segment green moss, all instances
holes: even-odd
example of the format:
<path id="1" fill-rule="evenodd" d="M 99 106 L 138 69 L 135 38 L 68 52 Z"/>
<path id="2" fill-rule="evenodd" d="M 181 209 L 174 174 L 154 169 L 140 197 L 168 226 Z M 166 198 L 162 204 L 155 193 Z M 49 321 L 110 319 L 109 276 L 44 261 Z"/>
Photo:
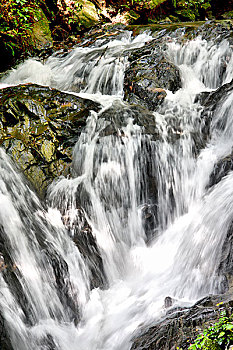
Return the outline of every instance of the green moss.
<path id="1" fill-rule="evenodd" d="M 224 19 L 233 19 L 233 11 L 227 11 L 229 12 L 225 12 L 222 16 Z"/>
<path id="2" fill-rule="evenodd" d="M 42 196 L 48 184 L 55 178 L 66 172 L 70 165 L 73 146 L 77 140 L 77 136 L 84 124 L 89 112 L 84 100 L 58 91 L 36 85 L 22 85 L 14 87 L 0 90 L 1 109 L 0 112 L 0 144 L 13 158 L 21 168 L 38 193 Z M 95 110 L 98 107 L 90 101 L 91 106 L 90 108 Z"/>
<path id="3" fill-rule="evenodd" d="M 78 26 L 79 25 L 83 25 L 85 28 L 89 28 L 94 25 L 99 21 L 99 18 L 95 6 L 92 2 L 88 1 L 81 0 L 81 1 L 76 2 L 81 6 L 81 10 L 77 11 L 75 15 L 74 16 L 74 21 L 76 16 Z"/>
<path id="4" fill-rule="evenodd" d="M 36 9 L 35 8 L 34 19 L 34 23 L 32 29 L 31 38 L 34 44 L 34 45 L 37 49 L 41 49 L 45 47 L 51 47 L 53 42 L 49 26 L 49 23 L 45 15 L 42 10 L 40 8 Z"/>
<path id="5" fill-rule="evenodd" d="M 176 0 L 178 1 L 173 1 L 173 5 L 175 8 L 175 13 L 182 19 L 184 19 L 190 21 L 194 21 L 199 19 L 205 15 L 211 8 L 210 1 L 208 0 Z"/>
<path id="6" fill-rule="evenodd" d="M 148 4 L 151 9 L 155 8 L 165 2 L 167 0 L 152 0 L 145 2 L 148 3 Z"/>
<path id="7" fill-rule="evenodd" d="M 176 11 L 176 14 L 182 17 L 183 18 L 187 19 L 189 21 L 195 21 L 196 17 L 196 15 L 192 10 L 188 9 L 184 9 Z"/>
<path id="8" fill-rule="evenodd" d="M 135 12 L 136 11 L 131 10 L 127 12 L 125 16 L 126 19 L 129 24 L 132 24 L 141 16 Z"/>

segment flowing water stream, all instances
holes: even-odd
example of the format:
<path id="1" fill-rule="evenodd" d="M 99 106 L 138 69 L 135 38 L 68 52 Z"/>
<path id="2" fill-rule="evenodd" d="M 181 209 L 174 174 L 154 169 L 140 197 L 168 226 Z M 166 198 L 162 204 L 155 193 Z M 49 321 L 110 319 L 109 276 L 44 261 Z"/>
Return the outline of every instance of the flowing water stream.
<path id="1" fill-rule="evenodd" d="M 10 258 L 17 267 L 16 273 L 18 280 L 15 290 L 9 287 L 8 281 L 1 276 L 0 295 L 0 307 L 11 336 L 12 345 L 15 350 L 47 349 L 66 350 L 130 350 L 132 337 L 142 325 L 149 325 L 165 313 L 164 300 L 168 295 L 179 305 L 191 305 L 200 298 L 211 293 L 221 292 L 222 278 L 218 273 L 223 243 L 233 219 L 233 176 L 231 172 L 212 188 L 208 189 L 210 176 L 218 161 L 231 153 L 233 144 L 232 102 L 233 94 L 229 94 L 219 109 L 215 111 L 210 128 L 210 139 L 197 155 L 194 134 L 201 134 L 200 119 L 202 108 L 194 99 L 199 92 L 212 90 L 230 81 L 233 75 L 233 58 L 232 49 L 226 40 L 217 45 L 199 38 L 180 44 L 174 37 L 167 40 L 167 56 L 179 67 L 182 77 L 182 88 L 175 93 L 168 91 L 165 102 L 154 114 L 155 125 L 159 132 L 158 140 L 143 132 L 143 128 L 133 123 L 133 113 L 123 100 L 123 88 L 124 72 L 128 63 L 127 52 L 143 45 L 152 39 L 146 32 L 133 39 L 128 31 L 121 38 L 104 45 L 100 41 L 92 47 L 75 48 L 67 56 L 57 55 L 50 57 L 44 65 L 36 60 L 28 60 L 1 82 L 8 85 L 30 82 L 46 85 L 74 93 L 82 88 L 80 95 L 100 102 L 102 106 L 100 113 L 92 112 L 73 152 L 72 178 L 60 178 L 49 187 L 47 197 L 48 208 L 43 206 L 3 150 L 0 151 L 0 233 L 3 237 Z M 102 259 L 105 278 L 105 288 L 90 288 L 91 275 L 88 265 L 71 239 L 80 221 L 80 212 L 90 227 Z M 105 135 L 104 130 L 112 121 L 108 117 L 108 110 L 113 107 L 123 124 L 116 135 Z M 145 211 L 150 211 L 153 218 L 149 238 L 144 219 Z M 24 297 L 19 299 L 17 288 Z M 59 274 L 62 285 L 57 282 Z M 152 180 L 154 187 L 148 185 Z"/>

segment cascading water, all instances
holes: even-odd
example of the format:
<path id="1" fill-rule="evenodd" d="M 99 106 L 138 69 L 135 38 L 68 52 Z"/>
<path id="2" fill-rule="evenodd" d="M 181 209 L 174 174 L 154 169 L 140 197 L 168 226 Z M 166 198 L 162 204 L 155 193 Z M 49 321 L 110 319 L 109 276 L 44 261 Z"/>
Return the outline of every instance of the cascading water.
<path id="1" fill-rule="evenodd" d="M 221 291 L 222 277 L 217 275 L 222 247 L 233 218 L 233 177 L 232 172 L 213 188 L 208 189 L 209 178 L 217 162 L 232 152 L 232 92 L 225 100 L 219 109 L 213 114 L 209 138 L 197 157 L 195 135 L 201 133 L 200 117 L 202 108 L 194 99 L 197 93 L 214 89 L 232 80 L 232 49 L 226 40 L 217 45 L 199 38 L 180 44 L 174 39 L 168 39 L 166 53 L 179 68 L 182 76 L 182 88 L 174 94 L 168 91 L 166 100 L 154 115 L 154 121 L 160 136 L 156 139 L 144 133 L 143 128 L 133 122 L 136 113 L 123 101 L 123 81 L 128 52 L 152 39 L 146 33 L 132 40 L 128 32 L 123 38 L 101 46 L 101 41 L 93 48 L 76 48 L 65 56 L 52 56 L 44 65 L 34 60 L 29 60 L 5 79 L 2 83 L 11 84 L 34 82 L 49 85 L 63 90 L 76 91 L 81 89 L 82 95 L 99 101 L 103 106 L 99 113 L 94 112 L 89 116 L 86 127 L 74 148 L 72 178 L 61 178 L 54 182 L 48 190 L 47 200 L 49 209 L 43 208 L 36 197 L 27 186 L 2 149 L 0 155 L 0 189 L 1 201 L 0 214 L 1 232 L 20 288 L 26 300 L 20 302 L 12 283 L 2 276 L 0 306 L 12 339 L 13 348 L 17 350 L 38 349 L 85 350 L 129 350 L 132 334 L 142 325 L 148 325 L 164 313 L 164 298 L 170 296 L 179 304 L 191 304 L 202 296 Z M 85 220 L 91 228 L 102 259 L 105 278 L 105 288 L 90 289 L 90 271 L 79 251 L 72 241 L 74 231 L 80 220 Z M 146 229 L 144 212 L 151 209 L 153 226 L 149 236 Z M 63 287 L 57 282 L 62 275 Z M 114 126 L 113 132 L 108 131 Z"/>

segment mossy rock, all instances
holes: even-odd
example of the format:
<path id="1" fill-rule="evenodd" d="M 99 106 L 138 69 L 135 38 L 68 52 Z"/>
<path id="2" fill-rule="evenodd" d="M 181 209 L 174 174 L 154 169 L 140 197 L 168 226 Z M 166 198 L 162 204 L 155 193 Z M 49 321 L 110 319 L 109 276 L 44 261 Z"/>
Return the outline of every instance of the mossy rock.
<path id="1" fill-rule="evenodd" d="M 77 22 L 78 26 L 81 25 L 85 27 L 85 28 L 89 28 L 93 26 L 99 22 L 99 17 L 95 6 L 92 2 L 84 0 L 83 0 L 76 2 L 81 6 L 81 10 L 77 12 L 75 16 L 77 16 Z"/>
<path id="2" fill-rule="evenodd" d="M 175 4 L 175 13 L 181 20 L 188 21 L 193 21 L 201 19 L 204 20 L 210 12 L 209 12 L 211 9 L 211 5 L 209 0 L 205 0 L 200 2 L 196 1 L 177 0 Z"/>
<path id="3" fill-rule="evenodd" d="M 189 9 L 183 9 L 181 10 L 177 10 L 176 13 L 179 17 L 188 21 L 195 21 L 196 18 L 196 14 Z"/>
<path id="4" fill-rule="evenodd" d="M 90 109 L 97 111 L 99 108 L 99 104 L 81 98 L 52 89 L 32 84 L 28 84 L 4 89 L 0 90 L 0 144 L 11 156 L 21 168 L 38 193 L 43 196 L 48 184 L 55 178 L 61 175 L 68 173 L 71 163 L 72 149 L 86 123 L 86 119 L 89 115 Z"/>
<path id="5" fill-rule="evenodd" d="M 46 48 L 51 47 L 53 46 L 53 42 L 50 29 L 49 27 L 49 23 L 43 11 L 39 8 L 37 8 L 36 10 L 35 8 L 34 19 L 34 23 L 32 28 L 31 39 L 33 43 L 35 48 L 40 50 Z"/>
<path id="6" fill-rule="evenodd" d="M 125 15 L 126 16 L 124 16 L 127 21 L 127 23 L 132 24 L 139 19 L 140 15 L 134 11 L 132 10 L 128 11 L 127 11 Z"/>
<path id="7" fill-rule="evenodd" d="M 222 16 L 223 19 L 233 19 L 233 11 L 227 11 L 229 12 L 225 12 Z"/>
<path id="8" fill-rule="evenodd" d="M 163 3 L 167 1 L 168 0 L 151 0 L 142 2 L 140 1 L 136 1 L 136 5 L 137 3 L 141 5 L 142 9 L 143 9 L 143 8 L 152 10 L 158 7 L 163 4 Z"/>

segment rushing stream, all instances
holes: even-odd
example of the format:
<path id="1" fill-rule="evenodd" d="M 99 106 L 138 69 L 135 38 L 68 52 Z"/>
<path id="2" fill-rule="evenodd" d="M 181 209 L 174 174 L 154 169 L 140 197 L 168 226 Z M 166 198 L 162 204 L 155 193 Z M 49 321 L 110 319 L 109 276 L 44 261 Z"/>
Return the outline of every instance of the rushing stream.
<path id="1" fill-rule="evenodd" d="M 171 297 L 176 305 L 191 305 L 200 298 L 211 293 L 221 293 L 223 279 L 218 273 L 223 244 L 233 219 L 233 176 L 231 172 L 212 188 L 208 188 L 209 180 L 215 166 L 220 159 L 231 154 L 233 143 L 232 94 L 228 95 L 220 109 L 215 111 L 210 127 L 210 136 L 206 145 L 196 155 L 194 135 L 201 132 L 200 119 L 202 107 L 194 98 L 198 93 L 213 90 L 231 81 L 233 74 L 233 58 L 232 49 L 227 41 L 217 44 L 198 38 L 182 43 L 170 37 L 166 44 L 166 54 L 181 72 L 182 88 L 175 93 L 168 91 L 165 101 L 154 114 L 154 121 L 159 135 L 157 139 L 143 132 L 143 128 L 133 122 L 133 113 L 123 100 L 124 71 L 128 64 L 127 56 L 130 51 L 152 40 L 151 36 L 145 33 L 133 38 L 127 30 L 122 37 L 102 46 L 101 40 L 92 47 L 77 47 L 66 55 L 54 55 L 43 64 L 31 58 L 2 81 L 2 86 L 32 82 L 75 93 L 81 89 L 79 95 L 100 102 L 102 107 L 100 112 L 92 112 L 73 152 L 72 177 L 58 179 L 51 184 L 47 192 L 47 208 L 43 206 L 3 150 L 0 151 L 0 233 L 4 238 L 9 256 L 17 270 L 18 281 L 14 290 L 8 286 L 8 281 L 0 275 L 0 307 L 10 333 L 14 350 L 129 350 L 133 336 L 142 325 L 149 325 L 165 313 L 164 301 L 167 296 Z M 89 265 L 73 242 L 72 237 L 84 221 L 90 227 L 103 263 L 104 288 L 91 288 L 91 275 Z M 121 126 L 116 135 L 104 133 L 112 122 L 112 118 L 120 118 Z M 146 226 L 145 213 L 150 214 L 150 229 Z M 108 111 L 111 107 L 116 112 L 108 121 Z M 19 299 L 17 288 L 24 297 Z M 62 285 L 57 282 L 59 275 Z"/>

